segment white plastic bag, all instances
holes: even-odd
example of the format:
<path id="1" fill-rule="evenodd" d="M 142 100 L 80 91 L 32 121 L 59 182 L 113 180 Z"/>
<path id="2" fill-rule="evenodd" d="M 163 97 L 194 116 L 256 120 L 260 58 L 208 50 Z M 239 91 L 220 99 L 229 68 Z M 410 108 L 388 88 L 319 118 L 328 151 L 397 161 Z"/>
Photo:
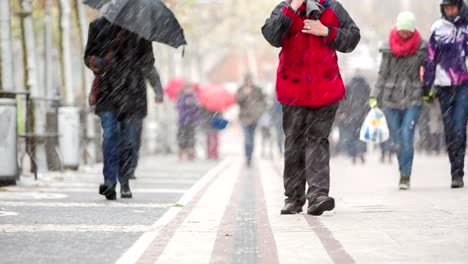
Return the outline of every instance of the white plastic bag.
<path id="1" fill-rule="evenodd" d="M 373 108 L 369 113 L 366 118 L 361 128 L 360 135 L 360 140 L 369 143 L 377 144 L 382 143 L 388 140 L 390 135 L 389 129 L 387 123 L 384 113 L 378 108 Z"/>

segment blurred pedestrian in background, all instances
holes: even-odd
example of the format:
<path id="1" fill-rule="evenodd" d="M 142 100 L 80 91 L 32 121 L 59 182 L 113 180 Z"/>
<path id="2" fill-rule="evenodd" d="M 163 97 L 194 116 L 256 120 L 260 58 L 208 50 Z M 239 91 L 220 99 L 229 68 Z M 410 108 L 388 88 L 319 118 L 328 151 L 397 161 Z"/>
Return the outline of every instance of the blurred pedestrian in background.
<path id="1" fill-rule="evenodd" d="M 329 163 L 330 157 L 329 135 L 333 124 L 340 100 L 344 97 L 345 89 L 340 73 L 336 51 L 345 52 L 352 52 L 360 41 L 360 31 L 345 9 L 338 1 L 332 0 L 293 0 L 284 1 L 277 5 L 263 27 L 262 32 L 266 40 L 274 47 L 282 48 L 279 58 L 276 87 L 277 97 L 283 106 L 283 128 L 286 136 L 285 151 L 284 186 L 287 198 L 281 214 L 293 214 L 300 213 L 307 199 L 309 203 L 307 213 L 313 215 L 320 215 L 325 211 L 334 210 L 335 202 L 333 198 L 329 197 L 330 179 Z M 306 194 L 306 182 L 309 187 Z"/>
<path id="2" fill-rule="evenodd" d="M 267 158 L 272 159 L 273 157 L 273 139 L 272 130 L 273 126 L 272 113 L 272 107 L 268 106 L 267 107 L 265 111 L 260 118 L 258 123 L 260 128 L 261 136 L 261 154 L 262 158 Z"/>
<path id="3" fill-rule="evenodd" d="M 246 74 L 243 85 L 238 89 L 236 96 L 236 101 L 240 108 L 239 117 L 244 133 L 244 149 L 247 168 L 251 166 L 253 157 L 255 142 L 255 134 L 259 119 L 266 109 L 266 101 L 265 96 L 260 87 L 253 84 L 252 74 Z"/>
<path id="4" fill-rule="evenodd" d="M 210 111 L 205 108 L 200 109 L 201 113 L 200 124 L 203 131 L 205 135 L 206 153 L 207 159 L 212 160 L 219 160 L 219 133 L 218 129 L 214 128 L 212 124 L 213 117 L 217 116 L 221 117 L 223 115 L 220 113 Z"/>
<path id="5" fill-rule="evenodd" d="M 178 123 L 177 140 L 179 149 L 178 154 L 179 160 L 182 160 L 186 157 L 190 161 L 195 159 L 196 128 L 199 121 L 200 115 L 200 106 L 199 101 L 193 86 L 189 84 L 185 84 L 181 91 L 177 100 L 178 119 Z"/>
<path id="6" fill-rule="evenodd" d="M 431 86 L 435 85 L 435 93 L 439 100 L 442 114 L 445 132 L 445 139 L 451 166 L 452 188 L 460 188 L 464 187 L 464 164 L 466 148 L 466 130 L 468 115 L 468 71 L 466 62 L 468 49 L 468 8 L 462 0 L 441 0 L 441 7 L 442 18 L 438 20 L 433 24 L 425 66 L 424 77 L 424 85 L 427 95 L 432 96 Z"/>
<path id="7" fill-rule="evenodd" d="M 342 139 L 343 146 L 346 152 L 351 158 L 355 165 L 358 159 L 363 163 L 365 163 L 365 154 L 367 150 L 366 143 L 360 141 L 360 129 L 370 109 L 367 103 L 367 101 L 370 95 L 370 86 L 364 77 L 357 73 L 346 86 L 346 97 L 341 104 L 337 114 L 340 131 L 340 136 Z"/>
<path id="8" fill-rule="evenodd" d="M 414 154 L 414 142 L 415 128 L 420 116 L 423 102 L 423 87 L 420 76 L 420 70 L 424 63 L 425 54 L 427 49 L 427 44 L 421 37 L 418 31 L 415 27 L 415 17 L 413 13 L 409 12 L 401 12 L 397 18 L 396 27 L 390 31 L 388 43 L 380 50 L 382 54 L 382 60 L 379 72 L 378 80 L 368 104 L 372 107 L 377 107 L 378 102 L 383 107 L 387 120 L 390 131 L 390 146 L 397 154 L 399 166 L 400 178 L 400 189 L 406 190 L 410 188 L 410 180 L 412 169 Z M 380 103 L 376 98 L 381 98 Z"/>

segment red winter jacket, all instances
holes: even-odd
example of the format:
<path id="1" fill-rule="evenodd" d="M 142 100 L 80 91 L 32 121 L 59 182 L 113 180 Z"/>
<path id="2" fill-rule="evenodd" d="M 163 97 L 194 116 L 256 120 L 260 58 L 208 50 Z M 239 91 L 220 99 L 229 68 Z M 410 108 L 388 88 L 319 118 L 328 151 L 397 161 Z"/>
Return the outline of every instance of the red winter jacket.
<path id="1" fill-rule="evenodd" d="M 334 0 L 320 0 L 320 4 L 326 8 L 319 20 L 331 30 L 328 37 L 319 37 L 301 32 L 304 26 L 306 4 L 304 4 L 296 13 L 291 9 L 288 1 L 281 2 L 273 11 L 270 17 L 262 28 L 262 32 L 266 40 L 275 47 L 282 47 L 279 57 L 279 64 L 277 72 L 277 81 L 276 85 L 277 97 L 282 104 L 315 108 L 332 104 L 341 100 L 345 94 L 345 89 L 340 73 L 336 51 L 345 52 L 352 52 L 360 40 L 360 30 L 340 3 Z"/>

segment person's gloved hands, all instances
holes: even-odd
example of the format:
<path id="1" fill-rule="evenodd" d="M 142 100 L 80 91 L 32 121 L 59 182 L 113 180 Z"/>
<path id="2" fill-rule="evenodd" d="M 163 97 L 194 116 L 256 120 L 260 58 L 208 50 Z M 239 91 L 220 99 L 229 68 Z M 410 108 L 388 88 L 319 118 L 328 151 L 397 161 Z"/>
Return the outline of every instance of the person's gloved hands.
<path id="1" fill-rule="evenodd" d="M 423 101 L 427 103 L 432 103 L 435 97 L 435 94 L 433 89 L 430 89 L 428 93 L 427 94 L 423 96 Z"/>
<path id="2" fill-rule="evenodd" d="M 376 98 L 372 97 L 371 97 L 368 102 L 369 106 L 372 108 L 376 108 L 378 105 L 378 100 Z"/>

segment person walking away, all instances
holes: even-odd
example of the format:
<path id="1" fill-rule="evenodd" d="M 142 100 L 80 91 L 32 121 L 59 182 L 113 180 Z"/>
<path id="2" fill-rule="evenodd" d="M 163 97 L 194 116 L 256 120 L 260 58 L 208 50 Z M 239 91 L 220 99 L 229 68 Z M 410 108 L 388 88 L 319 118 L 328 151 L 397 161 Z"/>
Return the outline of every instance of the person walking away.
<path id="1" fill-rule="evenodd" d="M 396 27 L 391 30 L 388 43 L 381 48 L 382 60 L 377 83 L 368 104 L 374 108 L 379 102 L 384 110 L 387 120 L 390 132 L 390 144 L 392 149 L 396 151 L 398 159 L 400 176 L 400 182 L 399 187 L 402 191 L 410 188 L 410 179 L 412 171 L 414 152 L 414 143 L 415 129 L 422 110 L 423 98 L 423 85 L 420 78 L 420 69 L 424 63 L 424 59 L 427 48 L 427 44 L 421 37 L 418 31 L 415 27 L 415 16 L 410 12 L 401 12 L 397 18 Z M 381 102 L 376 101 L 379 97 L 383 98 Z"/>
<path id="2" fill-rule="evenodd" d="M 307 198 L 308 204 L 307 214 L 320 216 L 323 212 L 333 210 L 335 206 L 335 200 L 329 196 L 330 180 L 330 149 L 328 139 L 340 101 L 344 97 L 345 89 L 338 65 L 337 51 L 342 52 L 352 52 L 360 41 L 360 30 L 344 8 L 337 0 L 294 0 L 282 2 L 276 6 L 262 28 L 263 36 L 271 45 L 282 49 L 279 55 L 276 89 L 277 97 L 283 106 L 283 127 L 286 138 L 285 149 L 284 184 L 286 200 L 285 205 L 281 211 L 282 214 L 293 214 L 300 213 Z M 305 189 L 308 183 L 307 196 Z"/>
<path id="3" fill-rule="evenodd" d="M 261 154 L 262 158 L 267 158 L 272 159 L 273 155 L 273 145 L 271 129 L 273 124 L 272 121 L 272 116 L 271 109 L 267 109 L 262 115 L 260 118 L 258 123 L 260 128 L 261 136 Z"/>
<path id="4" fill-rule="evenodd" d="M 369 111 L 367 101 L 370 95 L 370 86 L 364 77 L 358 74 L 351 79 L 351 80 L 346 86 L 346 99 L 342 102 L 338 111 L 338 115 L 340 118 L 340 138 L 342 135 L 345 139 L 343 143 L 347 153 L 351 157 L 354 165 L 356 164 L 358 159 L 363 163 L 365 163 L 365 154 L 367 150 L 366 144 L 360 140 L 360 129 Z"/>
<path id="5" fill-rule="evenodd" d="M 146 78 L 151 75 L 154 63 L 154 57 L 151 42 L 141 39 L 137 35 L 110 23 L 102 17 L 90 22 L 89 35 L 84 57 L 85 63 L 95 74 L 97 78 L 91 95 L 90 102 L 94 100 L 96 113 L 100 118 L 103 131 L 104 183 L 99 186 L 99 193 L 109 200 L 116 200 L 116 184 L 118 179 L 120 186 L 121 198 L 132 198 L 132 193 L 129 184 L 129 179 L 135 172 L 138 160 L 139 141 L 141 137 L 142 123 L 147 114 Z"/>
<path id="6" fill-rule="evenodd" d="M 247 74 L 245 77 L 244 84 L 241 86 L 236 94 L 236 101 L 240 108 L 239 117 L 244 133 L 244 148 L 247 167 L 251 167 L 254 150 L 255 140 L 255 134 L 259 118 L 260 118 L 266 108 L 266 103 L 265 96 L 260 87 L 254 85 L 251 74 Z"/>
<path id="7" fill-rule="evenodd" d="M 185 155 L 189 160 L 194 160 L 195 156 L 196 127 L 199 120 L 200 114 L 199 110 L 200 106 L 198 98 L 192 85 L 185 85 L 182 90 L 177 100 L 177 108 L 179 117 L 178 120 L 178 125 L 177 140 L 179 149 L 179 153 L 178 155 L 180 160 L 184 160 L 183 159 Z"/>
<path id="8" fill-rule="evenodd" d="M 441 7 L 442 18 L 437 20 L 432 26 L 425 66 L 424 77 L 424 86 L 427 94 L 432 95 L 431 87 L 435 85 L 435 94 L 439 100 L 443 121 L 445 134 L 445 138 L 449 159 L 451 164 L 452 188 L 460 188 L 464 187 L 464 166 L 466 147 L 466 130 L 468 115 L 468 71 L 466 63 L 468 48 L 468 9 L 463 0 L 441 0 L 440 9 Z"/>

